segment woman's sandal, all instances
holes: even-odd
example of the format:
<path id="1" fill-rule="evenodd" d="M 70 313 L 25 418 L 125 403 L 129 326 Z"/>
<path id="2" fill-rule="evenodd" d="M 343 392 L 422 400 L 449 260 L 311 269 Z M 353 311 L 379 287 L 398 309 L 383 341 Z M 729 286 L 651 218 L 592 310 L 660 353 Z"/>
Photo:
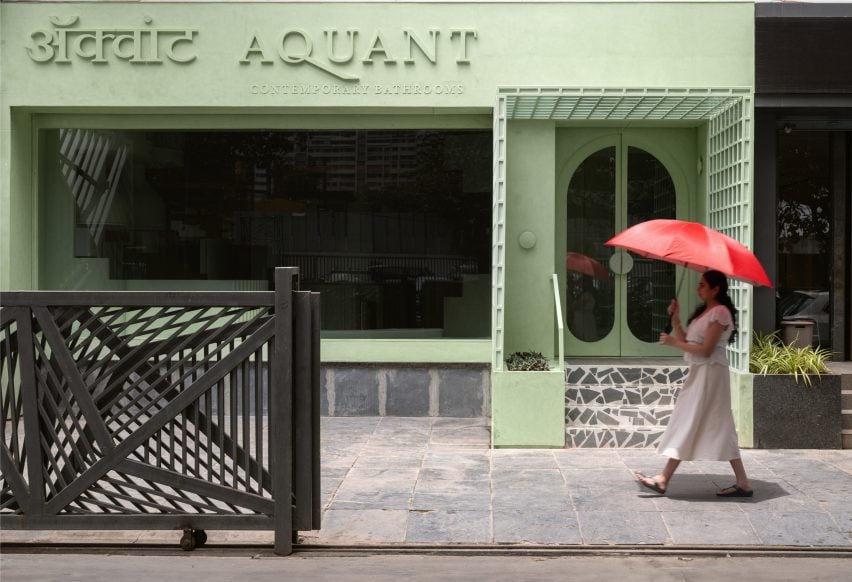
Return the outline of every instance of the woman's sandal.
<path id="1" fill-rule="evenodd" d="M 753 490 L 746 490 L 742 488 L 735 484 L 720 491 L 716 495 L 720 497 L 751 497 L 755 494 Z"/>
<path id="2" fill-rule="evenodd" d="M 648 477 L 641 473 L 637 472 L 635 475 L 639 484 L 653 491 L 662 495 L 665 495 L 666 489 L 662 488 L 656 480 L 652 478 Z M 647 479 L 649 481 L 644 481 Z"/>

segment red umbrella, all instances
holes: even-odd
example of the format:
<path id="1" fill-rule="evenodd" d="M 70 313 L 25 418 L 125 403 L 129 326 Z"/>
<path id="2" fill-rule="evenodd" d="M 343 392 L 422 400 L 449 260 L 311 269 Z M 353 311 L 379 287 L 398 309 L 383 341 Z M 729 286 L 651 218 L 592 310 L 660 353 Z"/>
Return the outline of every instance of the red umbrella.
<path id="1" fill-rule="evenodd" d="M 662 260 L 702 272 L 712 269 L 717 270 L 732 278 L 756 285 L 772 286 L 765 271 L 753 253 L 741 243 L 717 231 L 698 223 L 676 220 L 658 219 L 640 223 L 625 230 L 605 243 L 606 245 L 620 247 L 646 257 Z"/>
<path id="2" fill-rule="evenodd" d="M 611 276 L 606 267 L 596 260 L 586 255 L 576 252 L 566 252 L 566 266 L 568 270 L 586 275 L 603 280 L 611 280 Z"/>

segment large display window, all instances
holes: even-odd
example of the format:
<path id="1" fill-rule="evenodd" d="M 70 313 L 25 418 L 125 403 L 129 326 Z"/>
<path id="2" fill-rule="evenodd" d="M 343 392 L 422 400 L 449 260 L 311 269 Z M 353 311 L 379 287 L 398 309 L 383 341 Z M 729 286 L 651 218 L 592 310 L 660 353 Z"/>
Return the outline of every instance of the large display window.
<path id="1" fill-rule="evenodd" d="M 70 128 L 42 130 L 39 137 L 39 286 L 44 289 L 267 289 L 275 266 L 300 266 L 301 288 L 323 292 L 322 324 L 326 337 L 489 337 L 492 132 L 468 129 L 292 131 L 172 131 L 84 129 Z"/>

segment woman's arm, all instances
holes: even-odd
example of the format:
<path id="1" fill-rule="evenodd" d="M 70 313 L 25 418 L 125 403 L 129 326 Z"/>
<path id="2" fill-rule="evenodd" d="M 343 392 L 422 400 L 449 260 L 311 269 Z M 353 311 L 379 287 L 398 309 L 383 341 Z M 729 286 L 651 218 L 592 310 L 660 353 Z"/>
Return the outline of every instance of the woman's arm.
<path id="1" fill-rule="evenodd" d="M 671 317 L 672 334 L 679 341 L 686 342 L 686 335 L 681 325 L 679 314 L 679 302 L 673 298 L 668 308 L 668 312 Z"/>
<path id="2" fill-rule="evenodd" d="M 708 325 L 703 344 L 698 344 L 688 343 L 685 339 L 681 339 L 673 335 L 662 333 L 660 336 L 660 343 L 678 348 L 685 352 L 708 358 L 713 352 L 726 326 L 714 321 Z"/>

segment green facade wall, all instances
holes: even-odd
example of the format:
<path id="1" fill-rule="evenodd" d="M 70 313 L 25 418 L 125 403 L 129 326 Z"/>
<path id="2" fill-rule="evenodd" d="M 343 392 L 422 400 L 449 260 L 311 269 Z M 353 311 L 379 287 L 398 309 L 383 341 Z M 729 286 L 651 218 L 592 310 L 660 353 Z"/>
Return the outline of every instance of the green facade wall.
<path id="1" fill-rule="evenodd" d="M 506 299 L 506 354 L 518 351 L 539 351 L 549 359 L 554 356 L 555 311 L 553 295 L 552 276 L 557 253 L 555 246 L 555 196 L 554 153 L 555 129 L 552 123 L 534 122 L 516 122 L 511 124 L 508 134 L 507 205 Z M 535 246 L 526 249 L 518 242 L 523 233 L 531 233 L 535 238 Z"/>
<path id="2" fill-rule="evenodd" d="M 489 127 L 499 86 L 605 87 L 753 87 L 753 3 L 737 2 L 640 2 L 414 3 L 404 2 L 336 3 L 326 2 L 274 3 L 93 3 L 0 3 L 2 89 L 0 93 L 0 290 L 38 288 L 48 281 L 61 281 L 75 269 L 86 269 L 90 288 L 107 286 L 97 265 L 52 254 L 49 264 L 38 264 L 41 245 L 61 246 L 62 225 L 52 224 L 47 200 L 37 200 L 39 128 L 91 127 L 139 129 Z M 561 262 L 554 226 L 557 122 L 511 122 L 508 130 L 507 285 L 507 351 L 535 348 L 552 356 L 555 328 L 550 276 Z M 92 37 L 75 49 L 74 40 L 98 30 L 116 36 L 138 35 L 149 42 L 146 51 L 133 53 L 132 40 L 123 40 L 118 52 L 105 40 L 102 58 Z M 378 346 L 335 340 L 338 359 L 372 357 Z M 488 360 L 484 343 L 472 341 L 458 358 Z M 417 339 L 410 346 L 385 356 L 394 361 L 418 357 Z M 526 230 L 536 235 L 536 247 L 523 250 L 516 241 Z M 58 45 L 47 48 L 45 38 L 65 30 L 65 55 Z M 324 30 L 337 30 L 337 51 L 329 55 Z M 701 217 L 705 185 L 698 183 L 694 210 Z M 346 30 L 357 31 L 352 58 L 347 58 Z M 161 34 L 156 59 L 149 50 L 154 28 Z M 309 60 L 297 58 L 306 38 L 312 45 Z M 457 361 L 452 350 L 439 350 L 447 361 Z M 703 127 L 696 128 L 701 149 Z M 432 348 L 420 352 L 437 359 Z M 167 49 L 177 39 L 170 59 Z"/>

